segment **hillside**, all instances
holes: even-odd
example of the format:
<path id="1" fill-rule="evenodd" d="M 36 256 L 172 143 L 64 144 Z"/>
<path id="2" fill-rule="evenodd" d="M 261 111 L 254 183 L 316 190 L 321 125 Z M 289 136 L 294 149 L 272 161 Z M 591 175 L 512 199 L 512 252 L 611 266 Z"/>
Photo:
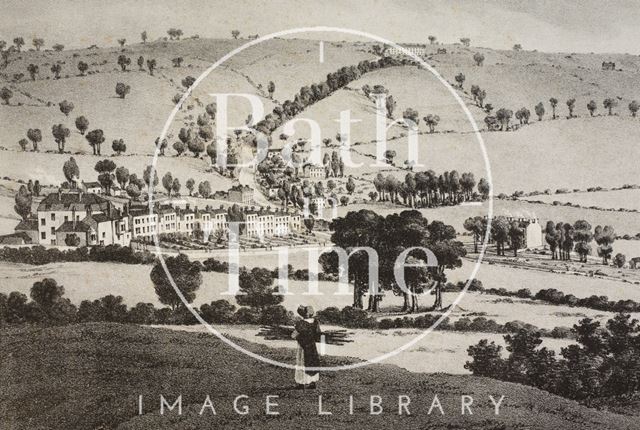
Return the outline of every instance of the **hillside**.
<path id="1" fill-rule="evenodd" d="M 640 58 L 629 55 L 573 54 L 503 51 L 457 45 L 427 45 L 425 59 L 451 83 L 459 72 L 466 76 L 463 88 L 458 90 L 483 130 L 485 112 L 473 105 L 469 90 L 475 84 L 487 91 L 486 103 L 515 110 L 525 106 L 532 112 L 531 125 L 514 132 L 483 132 L 493 170 L 496 193 L 565 187 L 611 186 L 638 181 L 634 162 L 640 154 L 636 141 L 640 134 L 637 120 L 630 117 L 627 106 L 631 99 L 640 99 Z M 7 175 L 15 179 L 37 178 L 58 171 L 60 162 L 47 162 L 52 155 L 21 153 L 18 142 L 30 127 L 42 129 L 41 152 L 57 150 L 51 134 L 52 125 L 63 122 L 71 131 L 65 150 L 87 160 L 79 162 L 90 167 L 96 160 L 83 136 L 75 128 L 74 119 L 81 114 L 89 118 L 89 129 L 100 128 L 106 132 L 102 155 L 111 155 L 111 140 L 122 137 L 127 145 L 125 157 L 150 154 L 173 105 L 172 98 L 185 90 L 181 82 L 187 76 L 196 77 L 219 58 L 247 40 L 199 40 L 159 41 L 116 48 L 95 48 L 57 52 L 23 52 L 11 55 L 8 65 L 0 71 L 0 84 L 13 90 L 14 96 L 8 105 L 0 105 L 0 116 L 6 119 L 0 140 L 0 146 L 10 151 L 2 156 L 18 167 L 29 164 L 37 167 Z M 299 117 L 313 118 L 320 124 L 323 136 L 333 138 L 338 130 L 339 111 L 351 109 L 353 118 L 363 120 L 352 125 L 352 142 L 371 142 L 374 138 L 374 105 L 359 90 L 364 85 L 383 85 L 396 100 L 395 118 L 400 118 L 406 108 L 416 109 L 421 117 L 431 112 L 442 117 L 435 134 L 428 134 L 421 119 L 421 159 L 427 167 L 439 171 L 455 169 L 474 172 L 478 178 L 486 174 L 479 147 L 464 114 L 445 88 L 426 71 L 410 66 L 374 70 L 305 110 Z M 241 92 L 258 95 L 268 113 L 277 104 L 292 97 L 303 86 L 323 81 L 328 73 L 366 59 L 374 59 L 370 43 L 325 42 L 324 61 L 320 63 L 318 41 L 297 39 L 275 39 L 252 47 L 235 56 L 204 80 L 181 110 L 170 129 L 167 155 L 174 156 L 173 144 L 181 127 L 193 126 L 214 92 Z M 231 124 L 243 124 L 249 112 L 248 102 L 230 105 L 229 114 Z M 396 163 L 400 167 L 406 158 L 406 139 L 398 138 L 388 146 L 397 152 Z M 375 152 L 373 143 L 354 148 L 353 161 L 371 161 L 362 157 Z M 601 103 L 606 96 L 618 100 L 614 117 L 608 117 Z M 157 60 L 156 70 L 151 76 L 145 63 L 141 71 L 136 63 L 138 57 Z M 131 92 L 122 100 L 113 91 L 117 81 L 131 85 Z M 576 98 L 576 119 L 567 120 L 566 99 Z M 542 122 L 536 120 L 533 106 L 542 100 L 547 111 Z M 56 104 L 65 99 L 76 107 L 66 118 Z M 598 103 L 597 117 L 591 119 L 585 105 L 592 98 Z M 132 59 L 127 71 L 122 71 L 116 61 L 120 54 Z M 550 96 L 558 98 L 557 120 L 551 120 Z M 49 67 L 56 62 L 63 66 L 59 79 L 54 79 Z M 484 66 L 476 66 L 471 58 L 476 51 L 485 55 Z M 81 76 L 76 66 L 82 60 L 90 66 L 85 76 Z M 275 82 L 274 100 L 269 99 L 266 88 L 269 81 Z M 618 70 L 602 70 L 601 62 L 614 61 Z M 298 126 L 295 138 L 308 136 L 307 126 Z M 32 81 L 26 68 L 32 63 L 39 68 Z M 407 130 L 396 126 L 388 134 L 396 137 Z M 123 163 L 139 165 L 142 171 L 146 162 L 138 159 Z M 183 57 L 180 67 L 173 67 L 172 58 Z M 352 174 L 374 173 L 375 169 L 365 168 Z M 612 150 L 603 142 L 614 142 L 616 150 Z M 446 54 L 436 54 L 438 47 L 448 50 Z M 206 169 L 206 158 L 198 169 Z M 274 146 L 282 144 L 274 138 Z"/>
<path id="2" fill-rule="evenodd" d="M 414 374 L 389 365 L 376 365 L 345 372 L 323 374 L 319 389 L 312 393 L 293 389 L 292 371 L 265 365 L 236 352 L 208 334 L 191 334 L 112 324 L 87 324 L 53 328 L 13 328 L 3 332 L 0 342 L 0 371 L 4 392 L 0 400 L 0 419 L 4 428 L 57 429 L 117 428 L 122 429 L 165 428 L 273 428 L 316 428 L 329 425 L 333 428 L 373 428 L 395 426 L 406 428 L 424 428 L 426 423 L 432 428 L 500 428 L 565 429 L 638 428 L 637 419 L 591 409 L 533 388 L 482 378 L 463 376 Z M 183 416 L 158 415 L 160 393 L 172 402 L 178 394 L 182 394 Z M 293 351 L 242 343 L 245 347 L 274 359 L 294 362 Z M 249 414 L 241 417 L 233 413 L 231 403 L 238 394 L 248 394 Z M 281 415 L 266 418 L 264 414 L 265 395 L 277 395 Z M 383 415 L 368 415 L 369 395 L 381 395 L 385 409 Z M 473 415 L 460 416 L 460 392 L 474 397 Z M 410 416 L 397 414 L 397 395 L 409 395 L 412 399 Z M 211 397 L 218 415 L 197 415 L 208 393 Z M 495 416 L 487 395 L 505 396 L 499 416 Z M 427 416 L 427 409 L 437 393 L 446 416 L 436 412 Z M 323 395 L 323 409 L 334 411 L 332 416 L 317 416 L 317 394 Z M 145 399 L 145 414 L 137 416 L 137 398 L 141 393 Z M 354 395 L 355 408 L 353 416 L 347 413 L 348 394 Z M 335 365 L 349 360 L 326 357 L 324 363 Z"/>

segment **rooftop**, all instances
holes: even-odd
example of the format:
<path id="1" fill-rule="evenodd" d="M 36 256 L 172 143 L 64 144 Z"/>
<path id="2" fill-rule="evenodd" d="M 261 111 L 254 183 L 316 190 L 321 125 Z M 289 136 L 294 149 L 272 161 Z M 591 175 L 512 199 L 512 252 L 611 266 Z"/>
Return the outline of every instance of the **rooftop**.
<path id="1" fill-rule="evenodd" d="M 70 210 L 74 209 L 78 211 L 84 211 L 89 206 L 92 210 L 106 208 L 107 201 L 101 197 L 95 194 L 79 192 L 58 192 L 48 194 L 40 203 L 37 210 L 40 211 L 49 211 Z"/>
<path id="2" fill-rule="evenodd" d="M 90 231 L 90 227 L 85 223 L 81 221 L 76 222 L 70 221 L 66 221 L 55 231 L 60 232 L 86 232 Z"/>
<path id="3" fill-rule="evenodd" d="M 30 219 L 20 221 L 18 225 L 16 226 L 14 230 L 17 231 L 31 231 L 35 230 L 36 231 L 38 230 L 38 226 L 37 219 L 30 218 Z"/>

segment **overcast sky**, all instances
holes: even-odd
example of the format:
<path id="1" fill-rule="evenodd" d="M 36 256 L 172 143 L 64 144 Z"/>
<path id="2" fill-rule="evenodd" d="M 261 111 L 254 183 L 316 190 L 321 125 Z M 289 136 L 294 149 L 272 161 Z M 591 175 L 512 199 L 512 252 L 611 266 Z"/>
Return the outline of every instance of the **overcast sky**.
<path id="1" fill-rule="evenodd" d="M 640 4 L 635 0 L 405 0 L 388 1 L 376 0 L 320 0 L 316 1 L 283 0 L 4 0 L 0 18 L 0 39 L 10 42 L 19 34 L 29 42 L 35 36 L 44 38 L 48 47 L 59 42 L 69 47 L 86 47 L 92 44 L 114 46 L 118 37 L 138 42 L 140 32 L 146 29 L 151 40 L 164 35 L 169 27 L 181 28 L 187 36 L 198 33 L 201 37 L 229 37 L 231 30 L 237 28 L 244 34 L 265 34 L 290 28 L 321 25 L 351 28 L 376 34 L 397 42 L 426 42 L 428 35 L 433 34 L 442 42 L 453 42 L 464 36 L 471 37 L 473 45 L 507 49 L 519 42 L 526 49 L 559 52 L 593 52 L 640 53 Z"/>

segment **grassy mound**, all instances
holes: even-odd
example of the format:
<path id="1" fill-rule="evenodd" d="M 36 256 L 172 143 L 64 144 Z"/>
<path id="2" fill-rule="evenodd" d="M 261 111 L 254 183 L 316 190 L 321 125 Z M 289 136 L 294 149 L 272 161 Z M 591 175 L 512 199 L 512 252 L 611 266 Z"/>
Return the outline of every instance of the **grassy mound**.
<path id="1" fill-rule="evenodd" d="M 322 375 L 320 388 L 314 392 L 294 390 L 292 371 L 264 364 L 235 351 L 212 336 L 114 324 L 85 324 L 54 328 L 5 328 L 0 339 L 0 378 L 3 382 L 0 398 L 0 421 L 2 428 L 65 429 L 110 428 L 134 429 L 183 428 L 307 428 L 370 428 L 396 426 L 407 428 L 549 428 L 575 429 L 638 428 L 638 421 L 611 413 L 596 411 L 536 389 L 482 378 L 463 376 L 414 374 L 389 365 L 377 365 L 344 372 L 328 372 Z M 293 362 L 295 353 L 251 344 L 246 346 L 256 352 L 277 360 Z M 178 417 L 175 410 L 162 416 L 158 412 L 160 393 L 171 402 L 181 393 L 183 414 Z M 233 413 L 232 401 L 239 394 L 246 394 L 250 412 L 243 416 Z M 279 416 L 265 416 L 265 399 L 266 395 L 279 395 Z M 385 409 L 381 415 L 369 415 L 369 399 L 370 395 L 380 395 Z M 460 415 L 460 395 L 474 396 L 473 415 Z M 398 415 L 398 395 L 411 396 L 410 415 Z M 496 416 L 488 395 L 505 396 L 500 415 Z M 217 415 L 213 416 L 209 409 L 200 417 L 199 412 L 207 395 L 211 396 Z M 445 416 L 435 409 L 431 415 L 426 414 L 435 394 L 439 397 Z M 318 416 L 318 395 L 323 395 L 323 409 L 333 411 L 332 416 Z M 137 415 L 137 398 L 141 393 L 145 399 L 144 415 Z M 347 359 L 323 358 L 325 365 L 345 363 Z M 348 397 L 353 394 L 355 404 L 353 416 L 348 413 Z"/>

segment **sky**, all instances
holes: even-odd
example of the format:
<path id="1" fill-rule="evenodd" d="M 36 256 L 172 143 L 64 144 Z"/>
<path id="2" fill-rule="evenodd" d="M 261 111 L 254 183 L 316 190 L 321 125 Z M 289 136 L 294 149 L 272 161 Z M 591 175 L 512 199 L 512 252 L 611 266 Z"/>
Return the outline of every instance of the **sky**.
<path id="1" fill-rule="evenodd" d="M 139 40 L 140 31 L 146 30 L 151 40 L 164 36 L 170 27 L 182 28 L 186 36 L 197 34 L 203 37 L 228 38 L 232 29 L 238 29 L 243 34 L 266 34 L 295 27 L 322 26 L 344 27 L 372 33 L 397 42 L 426 42 L 428 35 L 434 35 L 444 43 L 456 42 L 462 37 L 471 37 L 472 45 L 508 50 L 517 42 L 525 48 L 549 52 L 599 52 L 640 54 L 640 4 L 635 0 L 388 0 L 303 0 L 28 0 L 4 0 L 0 18 L 0 39 L 11 43 L 14 37 L 23 36 L 27 42 L 37 36 L 45 39 L 46 47 L 60 42 L 68 48 L 80 48 L 95 44 L 99 46 L 115 46 L 118 38 L 125 38 L 130 42 Z"/>

